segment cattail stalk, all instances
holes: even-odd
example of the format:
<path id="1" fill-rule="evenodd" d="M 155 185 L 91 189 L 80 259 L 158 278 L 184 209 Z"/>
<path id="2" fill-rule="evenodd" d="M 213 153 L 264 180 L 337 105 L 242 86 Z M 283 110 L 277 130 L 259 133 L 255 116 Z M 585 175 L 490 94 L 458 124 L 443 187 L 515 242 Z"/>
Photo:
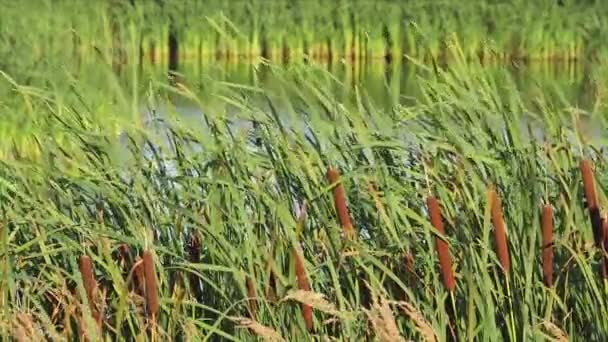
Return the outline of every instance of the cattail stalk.
<path id="1" fill-rule="evenodd" d="M 153 320 L 157 317 L 159 310 L 159 306 L 158 291 L 156 275 L 154 262 L 152 253 L 149 249 L 143 252 L 143 266 L 145 279 L 146 305 L 148 314 Z"/>
<path id="2" fill-rule="evenodd" d="M 489 196 L 491 207 L 491 214 L 494 227 L 494 233 L 497 252 L 503 270 L 508 276 L 510 269 L 510 263 L 508 245 L 501 201 L 494 187 L 491 187 L 489 191 Z"/>
<path id="3" fill-rule="evenodd" d="M 246 279 L 246 284 L 248 300 L 248 303 L 250 314 L 251 319 L 255 319 L 257 310 L 256 296 L 256 289 L 255 284 L 252 278 L 253 277 L 247 276 Z"/>
<path id="4" fill-rule="evenodd" d="M 542 222 L 543 254 L 543 278 L 544 282 L 547 287 L 552 287 L 553 283 L 553 208 L 549 205 L 544 205 L 542 212 Z"/>
<path id="5" fill-rule="evenodd" d="M 608 215 L 604 215 L 606 216 L 602 219 L 601 249 L 602 255 L 602 262 L 600 263 L 601 273 L 603 279 L 608 279 Z"/>
<path id="6" fill-rule="evenodd" d="M 440 265 L 440 269 L 444 285 L 449 292 L 453 291 L 455 287 L 455 280 L 453 271 L 451 257 L 447 242 L 441 237 L 435 237 L 436 246 L 436 250 L 438 254 Z M 436 230 L 443 236 L 445 236 L 445 231 L 441 215 L 440 205 L 437 199 L 433 196 L 429 196 L 427 199 L 427 205 L 431 223 Z"/>
<path id="7" fill-rule="evenodd" d="M 346 197 L 345 192 L 343 186 L 340 182 L 340 174 L 338 170 L 334 168 L 329 168 L 326 175 L 328 180 L 331 184 L 336 184 L 333 190 L 334 203 L 339 219 L 341 225 L 347 238 L 351 239 L 355 237 L 355 231 L 350 218 L 348 208 L 346 202 Z"/>
<path id="8" fill-rule="evenodd" d="M 602 241 L 601 237 L 603 228 L 602 225 L 602 221 L 598 205 L 597 196 L 595 189 L 594 179 L 591 162 L 584 158 L 580 163 L 580 168 L 583 180 L 584 192 L 591 223 L 596 246 L 600 247 Z"/>
<path id="9" fill-rule="evenodd" d="M 194 264 L 200 263 L 200 257 L 201 243 L 199 238 L 197 235 L 193 234 L 190 239 L 187 249 L 188 249 L 189 261 Z M 199 279 L 197 275 L 191 272 L 188 276 L 190 288 L 193 293 L 194 298 L 200 302 L 203 300 L 203 294 L 200 286 Z"/>
<path id="10" fill-rule="evenodd" d="M 298 247 L 294 247 L 295 270 L 298 287 L 301 290 L 310 291 L 310 285 L 307 276 L 303 257 L 301 252 Z M 312 332 L 314 328 L 313 321 L 313 315 L 312 308 L 310 305 L 302 303 L 301 306 L 304 319 L 306 327 L 309 332 Z"/>
<path id="11" fill-rule="evenodd" d="M 145 296 L 145 276 L 144 271 L 143 260 L 138 256 L 137 256 L 134 263 L 133 268 L 133 277 L 134 283 L 135 293 L 141 296 Z"/>

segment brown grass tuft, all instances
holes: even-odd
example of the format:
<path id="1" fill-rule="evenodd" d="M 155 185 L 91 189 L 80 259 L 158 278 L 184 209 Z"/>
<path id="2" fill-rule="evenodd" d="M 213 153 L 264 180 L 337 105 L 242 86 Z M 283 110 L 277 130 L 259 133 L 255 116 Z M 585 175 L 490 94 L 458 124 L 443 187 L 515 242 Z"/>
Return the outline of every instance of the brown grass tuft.
<path id="1" fill-rule="evenodd" d="M 437 342 L 437 337 L 431 324 L 427 322 L 419 310 L 409 303 L 407 302 L 401 301 L 396 303 L 405 313 L 414 324 L 417 332 L 421 335 L 423 341 L 428 342 Z"/>
<path id="2" fill-rule="evenodd" d="M 152 253 L 149 249 L 143 252 L 143 265 L 145 280 L 146 305 L 148 314 L 153 320 L 157 317 L 159 310 L 159 305 L 158 292 L 157 281 L 156 277 L 155 266 Z"/>
<path id="3" fill-rule="evenodd" d="M 451 257 L 447 242 L 440 237 L 435 237 L 436 247 L 436 251 L 437 251 L 440 263 L 440 269 L 444 285 L 448 291 L 453 291 L 455 287 L 455 280 L 453 271 Z M 429 196 L 427 199 L 427 205 L 431 223 L 438 232 L 443 236 L 445 236 L 445 231 L 441 215 L 440 205 L 437 199 L 433 196 Z"/>
<path id="4" fill-rule="evenodd" d="M 242 317 L 229 317 L 229 319 L 237 323 L 241 328 L 245 328 L 252 332 L 267 342 L 285 342 L 285 339 L 277 332 L 273 329 L 248 318 Z"/>
<path id="5" fill-rule="evenodd" d="M 543 253 L 543 278 L 544 282 L 547 287 L 552 287 L 553 283 L 553 208 L 549 205 L 544 205 L 542 213 L 542 231 L 543 243 L 542 247 Z"/>
<path id="6" fill-rule="evenodd" d="M 294 254 L 295 267 L 295 271 L 298 285 L 298 289 L 306 291 L 310 291 L 310 285 L 308 280 L 304 263 L 304 259 L 301 252 L 298 247 L 294 247 L 293 256 Z M 314 329 L 312 308 L 310 305 L 302 303 L 301 305 L 302 309 L 302 313 L 304 318 L 307 330 L 311 333 Z"/>
<path id="7" fill-rule="evenodd" d="M 331 184 L 336 184 L 333 189 L 334 204 L 339 217 L 339 220 L 342 227 L 347 238 L 351 239 L 356 237 L 355 231 L 350 218 L 348 208 L 346 202 L 346 197 L 345 192 L 343 186 L 340 181 L 340 174 L 338 170 L 334 168 L 329 168 L 326 175 L 328 180 Z"/>
<path id="8" fill-rule="evenodd" d="M 508 275 L 510 270 L 510 263 L 508 245 L 501 201 L 494 187 L 492 185 L 488 191 L 488 195 L 491 207 L 491 214 L 494 227 L 494 232 L 497 254 L 504 272 Z"/>
<path id="9" fill-rule="evenodd" d="M 391 342 L 404 341 L 404 338 L 400 334 L 391 308 L 387 299 L 382 296 L 373 295 L 373 302 L 372 307 L 368 310 L 364 310 L 367 316 L 376 337 L 379 341 L 386 342 Z"/>
<path id="10" fill-rule="evenodd" d="M 301 290 L 292 290 L 280 301 L 282 302 L 292 300 L 299 302 L 299 303 L 308 305 L 317 310 L 331 315 L 345 318 L 349 318 L 350 316 L 348 312 L 342 312 L 337 309 L 335 305 L 327 300 L 323 294 L 311 291 Z"/>
<path id="11" fill-rule="evenodd" d="M 583 180 L 584 192 L 591 223 L 596 246 L 600 247 L 602 242 L 601 236 L 602 234 L 602 224 L 595 187 L 592 167 L 592 163 L 586 159 L 580 161 L 580 168 Z"/>
<path id="12" fill-rule="evenodd" d="M 569 338 L 567 334 L 561 329 L 556 325 L 553 323 L 548 321 L 544 321 L 542 324 L 543 327 L 546 331 L 553 339 L 553 341 L 558 342 L 568 342 Z"/>
<path id="13" fill-rule="evenodd" d="M 12 334 L 14 339 L 18 342 L 40 341 L 47 340 L 43 334 L 40 326 L 34 322 L 34 319 L 31 314 L 21 313 L 17 313 L 12 324 L 13 325 Z"/>

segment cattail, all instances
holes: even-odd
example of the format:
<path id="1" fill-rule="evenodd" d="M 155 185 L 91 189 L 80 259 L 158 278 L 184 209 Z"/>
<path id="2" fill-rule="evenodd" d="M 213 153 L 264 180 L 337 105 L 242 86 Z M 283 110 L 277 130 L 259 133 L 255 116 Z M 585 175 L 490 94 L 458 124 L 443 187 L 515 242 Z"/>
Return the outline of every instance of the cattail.
<path id="1" fill-rule="evenodd" d="M 602 219 L 602 238 L 601 236 L 602 243 L 602 247 L 601 251 L 603 256 L 601 266 L 601 271 L 603 279 L 608 279 L 608 215 Z"/>
<path id="2" fill-rule="evenodd" d="M 408 281 L 409 286 L 412 286 L 414 282 L 416 275 L 414 264 L 414 257 L 413 252 L 409 251 L 407 252 L 406 252 L 403 258 L 405 268 L 407 283 Z"/>
<path id="3" fill-rule="evenodd" d="M 339 217 L 340 223 L 344 231 L 345 235 L 349 238 L 355 238 L 355 233 L 354 228 L 351 222 L 348 210 L 346 203 L 346 198 L 344 189 L 342 184 L 339 183 L 340 179 L 340 175 L 338 170 L 334 168 L 330 168 L 327 172 L 327 177 L 328 181 L 332 184 L 336 184 L 333 190 L 334 204 Z"/>
<path id="4" fill-rule="evenodd" d="M 310 285 L 307 276 L 304 263 L 303 257 L 301 253 L 297 247 L 294 247 L 295 272 L 298 285 L 298 289 L 306 291 L 310 291 Z M 306 327 L 309 332 L 312 332 L 314 328 L 313 321 L 313 315 L 312 308 L 310 305 L 302 303 L 301 305 L 302 309 L 303 316 L 305 321 Z"/>
<path id="5" fill-rule="evenodd" d="M 494 187 L 491 187 L 489 191 L 489 196 L 491 207 L 492 220 L 494 227 L 494 233 L 497 252 L 500 262 L 505 274 L 508 274 L 510 269 L 510 264 L 508 246 L 504 221 L 501 201 Z"/>
<path id="6" fill-rule="evenodd" d="M 542 226 L 543 248 L 543 278 L 544 282 L 547 287 L 551 287 L 553 284 L 553 208 L 549 205 L 544 205 L 542 213 Z"/>
<path id="7" fill-rule="evenodd" d="M 455 286 L 455 280 L 452 268 L 452 263 L 447 242 L 440 237 L 436 237 L 435 242 L 440 264 L 440 268 L 444 285 L 448 291 L 453 291 Z M 445 235 L 444 225 L 442 220 L 439 202 L 434 196 L 429 196 L 427 199 L 427 205 L 431 223 L 438 232 L 443 236 Z"/>
<path id="8" fill-rule="evenodd" d="M 99 315 L 96 309 L 95 295 L 97 286 L 97 283 L 94 276 L 94 271 L 92 261 L 89 256 L 84 255 L 80 257 L 79 266 L 85 291 L 90 308 L 91 308 L 92 314 L 96 321 L 100 320 L 99 319 Z"/>
<path id="9" fill-rule="evenodd" d="M 128 274 L 129 271 L 132 266 L 130 264 L 131 260 L 129 248 L 127 244 L 121 244 L 118 248 L 118 253 L 117 257 L 119 266 L 122 270 L 123 274 Z"/>
<path id="10" fill-rule="evenodd" d="M 145 280 L 146 304 L 148 314 L 153 320 L 157 315 L 159 310 L 158 293 L 156 275 L 154 262 L 152 252 L 146 249 L 143 254 L 143 265 Z"/>
<path id="11" fill-rule="evenodd" d="M 580 163 L 580 167 L 582 175 L 584 191 L 593 232 L 595 244 L 599 247 L 602 242 L 601 236 L 603 227 L 598 205 L 591 162 L 584 158 Z"/>
<path id="12" fill-rule="evenodd" d="M 201 245 L 199 237 L 194 234 L 191 237 L 187 247 L 188 250 L 189 260 L 191 263 L 196 264 L 200 263 L 200 255 Z M 194 298 L 200 302 L 203 300 L 203 294 L 200 285 L 199 279 L 197 275 L 191 272 L 188 277 L 191 291 L 193 291 Z"/>
<path id="13" fill-rule="evenodd" d="M 588 208 L 597 208 L 597 199 L 595 191 L 594 181 L 592 167 L 591 163 L 588 159 L 583 159 L 580 163 L 580 167 L 582 175 L 585 196 L 587 203 Z"/>
<path id="14" fill-rule="evenodd" d="M 253 277 L 247 276 L 246 279 L 246 283 L 248 300 L 248 304 L 250 312 L 250 315 L 251 319 L 255 319 L 256 314 L 257 310 L 256 295 L 256 289 L 255 284 L 252 278 Z"/>

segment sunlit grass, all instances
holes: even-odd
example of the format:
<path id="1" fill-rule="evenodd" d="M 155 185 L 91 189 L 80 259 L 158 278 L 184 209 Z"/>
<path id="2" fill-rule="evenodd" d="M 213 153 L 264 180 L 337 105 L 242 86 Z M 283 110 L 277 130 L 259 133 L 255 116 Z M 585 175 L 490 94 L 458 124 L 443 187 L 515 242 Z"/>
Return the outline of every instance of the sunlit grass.
<path id="1" fill-rule="evenodd" d="M 449 44 L 455 62 L 444 68 L 424 67 L 418 72 L 421 96 L 415 103 L 381 110 L 358 87 L 353 90 L 354 102 L 334 97 L 335 89 L 351 87 L 315 66 L 295 65 L 288 71 L 268 65 L 279 86 L 268 89 L 211 81 L 205 97 L 185 83 L 139 77 L 122 80 L 110 66 L 86 73 L 68 83 L 59 81 L 61 72 L 49 71 L 36 86 L 6 72 L 2 86 L 13 95 L 2 110 L 28 113 L 39 124 L 10 138 L 0 168 L 1 247 L 0 328 L 3 335 L 37 337 L 39 326 L 50 338 L 72 338 L 82 332 L 115 338 L 145 336 L 159 340 L 219 338 L 230 340 L 250 339 L 255 335 L 293 340 L 312 337 L 361 340 L 370 337 L 416 339 L 433 336 L 442 341 L 454 333 L 462 340 L 535 340 L 558 332 L 586 340 L 604 340 L 608 336 L 606 289 L 600 270 L 603 254 L 596 246 L 584 202 L 583 179 L 578 167 L 581 158 L 591 159 L 598 207 L 606 204 L 604 136 L 588 136 L 581 128 L 581 114 L 567 103 L 549 100 L 543 92 L 528 102 L 507 71 L 491 76 L 478 64 L 466 64 L 466 51 L 458 44 Z M 145 120 L 111 120 L 116 110 L 138 118 L 140 102 L 154 109 L 183 99 L 199 109 L 200 120 L 186 121 L 169 109 L 166 115 Z M 553 287 L 544 286 L 542 209 L 547 203 L 553 206 Z M 430 194 L 441 204 L 442 232 L 431 223 L 426 202 Z M 496 217 L 501 216 L 505 233 L 499 254 L 495 246 Z M 601 104 L 587 112 L 597 126 L 605 127 Z M 500 215 L 487 194 L 492 183 L 501 200 Z M 452 261 L 439 263 L 438 248 Z M 453 273 L 444 287 L 449 263 Z M 123 72 L 135 72 L 137 66 L 127 66 Z M 102 313 L 100 329 L 95 318 Z"/>

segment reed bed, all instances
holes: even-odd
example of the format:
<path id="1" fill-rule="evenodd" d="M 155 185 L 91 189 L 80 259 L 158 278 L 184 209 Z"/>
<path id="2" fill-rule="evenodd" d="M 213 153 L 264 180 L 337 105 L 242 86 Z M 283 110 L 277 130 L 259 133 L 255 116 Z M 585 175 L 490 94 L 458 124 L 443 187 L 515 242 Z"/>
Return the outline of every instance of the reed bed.
<path id="1" fill-rule="evenodd" d="M 4 303 L 0 315 L 0 335 L 24 339 L 43 331 L 48 339 L 72 338 L 79 322 L 71 307 L 81 308 L 94 281 L 103 291 L 102 339 L 218 339 L 234 341 L 262 338 L 278 340 L 365 340 L 387 336 L 409 340 L 541 340 L 550 334 L 586 340 L 608 339 L 608 305 L 603 277 L 597 272 L 605 257 L 597 246 L 583 200 L 591 177 L 594 181 L 597 208 L 604 197 L 606 162 L 601 138 L 587 134 L 582 121 L 591 118 L 595 126 L 606 127 L 602 103 L 585 111 L 568 103 L 548 101 L 541 91 L 533 104 L 526 103 L 508 72 L 491 77 L 479 63 L 467 61 L 467 52 L 455 42 L 450 48 L 457 61 L 447 66 L 423 64 L 419 76 L 421 97 L 414 103 L 380 110 L 363 91 L 355 91 L 355 103 L 341 102 L 333 89 L 347 86 L 313 65 L 294 65 L 289 74 L 266 64 L 281 83 L 276 89 L 261 89 L 205 79 L 214 96 L 200 96 L 187 79 L 148 79 L 130 67 L 122 71 L 139 77 L 122 80 L 111 67 L 87 74 L 77 78 L 68 69 L 30 80 L 11 67 L 0 82 L 12 95 L 2 102 L 2 110 L 33 115 L 41 128 L 21 134 L 31 145 L 8 144 L 0 164 L 0 293 Z M 114 112 L 138 113 L 140 100 L 151 108 L 170 107 L 167 113 L 128 124 L 112 120 Z M 548 289 L 544 264 L 547 240 L 553 242 L 553 286 Z M 171 115 L 180 99 L 199 109 L 196 119 Z M 546 233 L 539 207 L 553 203 L 552 239 Z M 343 229 L 356 226 L 356 237 L 345 251 Z M 581 171 L 581 160 L 593 160 L 593 175 Z M 132 262 L 115 258 L 127 246 Z M 183 287 L 174 284 L 176 272 L 188 280 Z M 408 270 L 404 272 L 404 255 L 410 255 Z M 256 299 L 255 315 L 251 315 L 251 297 Z M 298 219 L 304 205 L 307 219 Z M 437 200 L 428 197 L 430 188 Z"/>
<path id="2" fill-rule="evenodd" d="M 476 0 L 465 3 L 437 2 L 429 0 L 411 2 L 344 0 L 328 3 L 322 0 L 300 1 L 229 1 L 212 0 L 203 2 L 173 0 L 84 3 L 74 4 L 69 1 L 57 1 L 50 4 L 43 0 L 37 0 L 26 3 L 4 3 L 2 27 L 7 41 L 1 54 L 9 56 L 11 49 L 23 47 L 34 52 L 26 58 L 10 58 L 2 62 L 14 66 L 43 63 L 42 58 L 71 58 L 77 63 L 100 55 L 111 64 L 146 61 L 176 67 L 178 61 L 193 60 L 204 61 L 266 58 L 278 62 L 314 60 L 348 61 L 375 60 L 398 61 L 406 55 L 416 58 L 453 59 L 447 43 L 455 33 L 466 56 L 490 63 L 495 61 L 528 60 L 576 61 L 605 55 L 605 49 L 600 38 L 606 35 L 607 9 L 598 1 L 537 1 L 533 2 L 511 1 L 492 3 Z"/>

